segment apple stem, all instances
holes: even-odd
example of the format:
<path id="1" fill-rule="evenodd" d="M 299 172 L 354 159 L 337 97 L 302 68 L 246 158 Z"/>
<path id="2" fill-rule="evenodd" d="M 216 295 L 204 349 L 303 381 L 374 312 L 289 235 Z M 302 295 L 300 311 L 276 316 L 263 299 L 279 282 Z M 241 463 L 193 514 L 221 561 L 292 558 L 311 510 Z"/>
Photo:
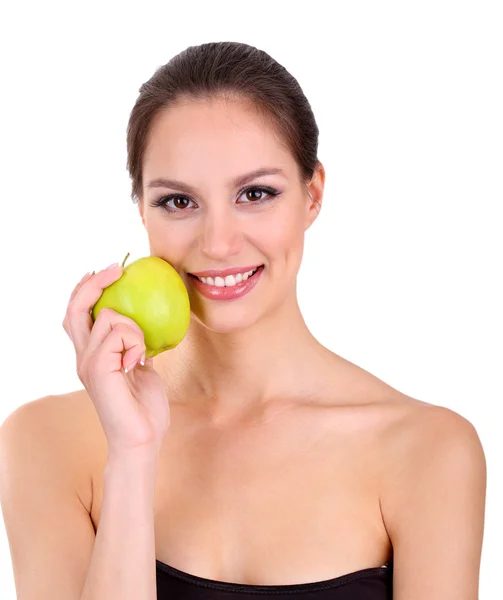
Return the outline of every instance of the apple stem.
<path id="1" fill-rule="evenodd" d="M 130 252 L 128 252 L 122 263 L 122 266 L 123 268 L 127 260 L 130 255 Z"/>

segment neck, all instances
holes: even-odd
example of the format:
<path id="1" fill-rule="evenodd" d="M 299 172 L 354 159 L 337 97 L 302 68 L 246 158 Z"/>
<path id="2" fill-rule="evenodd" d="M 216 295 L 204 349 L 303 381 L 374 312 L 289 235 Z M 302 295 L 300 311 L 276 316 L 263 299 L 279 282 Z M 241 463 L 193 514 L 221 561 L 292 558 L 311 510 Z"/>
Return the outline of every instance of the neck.
<path id="1" fill-rule="evenodd" d="M 176 348 L 158 355 L 154 360 L 155 368 L 165 380 L 169 398 L 188 403 L 201 408 L 213 419 L 222 421 L 258 409 L 276 399 L 292 399 L 300 396 L 303 392 L 312 394 L 313 390 L 307 379 L 312 380 L 326 362 L 328 352 L 310 333 L 301 314 L 296 297 L 288 307 L 285 303 L 276 311 L 245 329 L 228 333 L 218 333 L 208 330 L 193 318 L 185 339 Z"/>

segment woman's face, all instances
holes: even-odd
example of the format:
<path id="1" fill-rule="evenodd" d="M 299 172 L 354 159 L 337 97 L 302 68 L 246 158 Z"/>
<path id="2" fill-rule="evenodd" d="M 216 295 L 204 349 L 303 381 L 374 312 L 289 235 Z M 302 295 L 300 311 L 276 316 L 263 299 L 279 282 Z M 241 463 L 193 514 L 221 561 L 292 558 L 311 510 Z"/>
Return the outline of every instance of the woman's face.
<path id="1" fill-rule="evenodd" d="M 298 166 L 272 130 L 249 104 L 236 100 L 213 99 L 209 100 L 180 100 L 160 114 L 153 123 L 143 163 L 143 195 L 138 206 L 148 235 L 151 254 L 165 259 L 177 270 L 187 286 L 193 316 L 211 330 L 223 333 L 246 328 L 277 310 L 279 306 L 295 297 L 297 276 L 302 256 L 305 231 L 316 217 L 323 190 L 324 176 L 322 167 L 309 186 L 312 198 L 302 183 Z M 155 206 L 161 200 L 165 206 Z M 205 279 L 199 281 L 194 274 Z"/>

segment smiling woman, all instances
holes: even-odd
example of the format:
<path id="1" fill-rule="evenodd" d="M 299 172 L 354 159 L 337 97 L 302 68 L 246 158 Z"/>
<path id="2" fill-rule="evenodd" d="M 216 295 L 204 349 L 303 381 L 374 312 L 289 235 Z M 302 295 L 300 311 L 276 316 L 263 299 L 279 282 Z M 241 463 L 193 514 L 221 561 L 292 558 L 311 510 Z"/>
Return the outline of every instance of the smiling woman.
<path id="1" fill-rule="evenodd" d="M 296 80 L 266 53 L 242 44 L 222 43 L 189 48 L 162 67 L 142 86 L 128 126 L 128 166 L 132 181 L 132 199 L 137 202 L 149 239 L 151 253 L 162 257 L 174 266 L 184 279 L 188 289 L 194 318 L 203 328 L 201 332 L 227 333 L 247 330 L 253 323 L 279 317 L 278 306 L 287 304 L 296 313 L 292 303 L 301 259 L 305 232 L 317 216 L 321 204 L 324 182 L 324 169 L 317 156 L 318 128 L 309 104 Z"/>
<path id="2" fill-rule="evenodd" d="M 169 599 L 276 598 L 351 600 L 474 600 L 477 595 L 485 500 L 485 458 L 476 430 L 466 419 L 451 410 L 407 396 L 320 344 L 309 330 L 299 308 L 296 290 L 306 231 L 319 215 L 326 175 L 318 154 L 318 128 L 311 107 L 294 77 L 265 52 L 243 43 L 221 42 L 189 47 L 158 69 L 141 87 L 128 124 L 127 147 L 132 193 L 148 237 L 150 253 L 170 263 L 184 281 L 190 298 L 191 322 L 185 339 L 176 347 L 123 374 L 111 361 L 130 347 L 144 352 L 142 332 L 134 322 L 112 311 L 102 311 L 91 329 L 89 311 L 104 289 L 121 276 L 121 268 L 102 271 L 79 282 L 71 296 L 63 326 L 76 347 L 78 373 L 86 389 L 35 407 L 9 420 L 3 432 L 4 448 L 27 477 L 12 468 L 4 510 L 18 581 L 28 597 L 47 598 L 62 564 L 68 581 L 65 598 Z M 48 459 L 17 451 L 20 430 L 31 443 L 41 416 L 70 405 L 75 408 L 57 430 L 78 432 L 92 450 L 77 470 L 57 469 L 69 451 L 62 442 Z M 26 520 L 32 515 L 35 495 L 39 513 L 32 530 L 46 528 L 51 544 L 34 543 L 15 507 L 22 499 Z M 83 501 L 74 493 L 76 472 L 90 485 Z M 23 486 L 22 481 L 38 481 L 37 494 Z M 46 474 L 43 484 L 34 472 Z"/>

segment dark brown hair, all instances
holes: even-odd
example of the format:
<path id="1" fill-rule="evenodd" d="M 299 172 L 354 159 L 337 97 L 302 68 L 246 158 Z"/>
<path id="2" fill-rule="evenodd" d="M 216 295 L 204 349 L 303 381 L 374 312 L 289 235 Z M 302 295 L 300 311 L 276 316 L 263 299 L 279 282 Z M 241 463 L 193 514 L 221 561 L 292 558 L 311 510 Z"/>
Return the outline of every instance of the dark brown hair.
<path id="1" fill-rule="evenodd" d="M 304 184 L 310 181 L 317 165 L 318 129 L 311 107 L 296 79 L 281 65 L 265 52 L 247 44 L 235 42 L 214 42 L 189 47 L 174 57 L 166 64 L 158 68 L 152 77 L 140 87 L 138 97 L 130 115 L 127 131 L 127 167 L 132 183 L 131 199 L 137 203 L 142 195 L 142 166 L 150 129 L 156 116 L 181 96 L 199 99 L 204 99 L 221 95 L 231 95 L 251 101 L 255 107 L 275 128 L 298 164 Z"/>

